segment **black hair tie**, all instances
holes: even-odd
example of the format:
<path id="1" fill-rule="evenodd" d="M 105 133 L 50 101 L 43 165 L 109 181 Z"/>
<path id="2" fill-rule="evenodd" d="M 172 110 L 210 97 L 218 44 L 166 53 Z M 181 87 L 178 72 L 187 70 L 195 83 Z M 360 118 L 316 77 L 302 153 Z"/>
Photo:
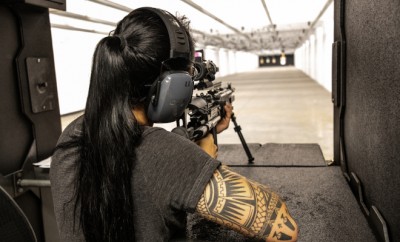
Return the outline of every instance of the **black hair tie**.
<path id="1" fill-rule="evenodd" d="M 120 49 L 123 50 L 125 49 L 127 45 L 127 41 L 126 40 L 123 36 L 119 35 L 114 35 L 115 38 L 116 36 L 119 40 L 120 44 Z"/>

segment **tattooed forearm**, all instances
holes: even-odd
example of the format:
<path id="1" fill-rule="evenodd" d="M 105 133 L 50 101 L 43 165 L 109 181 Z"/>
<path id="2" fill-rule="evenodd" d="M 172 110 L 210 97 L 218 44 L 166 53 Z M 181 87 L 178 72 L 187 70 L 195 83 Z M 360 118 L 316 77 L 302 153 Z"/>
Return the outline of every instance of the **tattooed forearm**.
<path id="1" fill-rule="evenodd" d="M 204 217 L 210 220 L 233 229 L 248 236 L 267 239 L 267 241 L 295 241 L 297 238 L 297 226 L 295 222 L 289 214 L 285 205 L 276 193 L 264 186 L 255 182 L 248 180 L 244 177 L 236 173 L 231 171 L 225 166 L 221 166 L 218 170 L 215 171 L 213 177 L 208 184 L 197 206 L 197 211 Z"/>

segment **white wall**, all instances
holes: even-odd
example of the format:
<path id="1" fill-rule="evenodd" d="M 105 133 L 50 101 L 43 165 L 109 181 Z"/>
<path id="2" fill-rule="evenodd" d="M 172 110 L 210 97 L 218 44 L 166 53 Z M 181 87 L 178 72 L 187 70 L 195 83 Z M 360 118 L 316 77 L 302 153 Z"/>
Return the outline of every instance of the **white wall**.
<path id="1" fill-rule="evenodd" d="M 252 53 L 221 48 L 213 46 L 205 46 L 205 57 L 207 60 L 211 60 L 219 67 L 219 71 L 215 77 L 220 77 L 237 73 L 242 72 L 250 71 L 258 68 L 258 55 Z"/>
<path id="2" fill-rule="evenodd" d="M 295 52 L 295 66 L 303 71 L 329 91 L 331 91 L 331 75 L 332 71 L 331 69 L 332 49 L 334 25 L 333 20 L 333 4 L 331 4 L 323 15 L 320 20 L 321 24 L 314 33 L 310 35 L 308 40 L 299 48 Z"/>
<path id="3" fill-rule="evenodd" d="M 104 37 L 103 35 L 83 32 L 63 30 L 62 29 L 52 28 L 52 36 L 54 57 L 59 103 L 60 109 L 60 113 L 63 114 L 79 111 L 84 109 L 88 92 L 92 59 L 95 47 L 99 40 Z"/>
<path id="4" fill-rule="evenodd" d="M 235 57 L 235 62 L 236 70 L 234 73 L 230 73 L 232 74 L 240 72 L 244 72 L 253 70 L 259 67 L 259 59 L 258 55 L 251 53 L 241 51 L 237 51 Z"/>

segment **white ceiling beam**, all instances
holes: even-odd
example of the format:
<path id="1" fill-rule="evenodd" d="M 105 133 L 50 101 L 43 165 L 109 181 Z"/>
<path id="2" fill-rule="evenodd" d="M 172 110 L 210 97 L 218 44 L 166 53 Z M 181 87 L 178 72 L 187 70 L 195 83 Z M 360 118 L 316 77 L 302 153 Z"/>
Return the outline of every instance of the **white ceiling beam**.
<path id="1" fill-rule="evenodd" d="M 195 3 L 189 0 L 180 0 L 207 16 L 222 24 L 228 28 L 232 30 L 239 35 L 243 36 L 244 37 L 248 40 L 250 40 L 250 37 L 246 34 L 234 27 L 230 25 L 216 16 L 211 13 Z"/>
<path id="2" fill-rule="evenodd" d="M 109 33 L 101 31 L 93 30 L 85 28 L 81 28 L 64 24 L 58 24 L 52 23 L 51 26 L 53 28 L 63 29 L 67 30 L 83 32 L 99 34 L 104 35 L 108 35 Z"/>
<path id="3" fill-rule="evenodd" d="M 261 0 L 261 2 L 265 11 L 266 14 L 269 20 L 270 24 L 271 27 L 272 25 L 272 34 L 275 38 L 275 40 L 280 42 L 280 48 L 283 48 L 282 44 L 279 40 L 278 34 L 276 30 L 276 26 L 273 22 L 271 17 L 267 6 L 265 0 Z"/>
<path id="4" fill-rule="evenodd" d="M 98 4 L 99 4 L 116 9 L 126 12 L 130 12 L 134 10 L 133 9 L 127 6 L 110 1 L 106 0 L 87 0 Z"/>
<path id="5" fill-rule="evenodd" d="M 323 15 L 330 5 L 331 3 L 332 5 L 333 0 L 327 0 L 327 1 L 317 16 L 314 20 L 315 21 L 311 22 L 309 27 L 305 32 L 303 40 L 303 42 L 299 42 L 298 46 L 299 46 L 307 39 L 308 39 L 309 34 L 310 34 L 318 22 L 319 20 Z"/>
<path id="6" fill-rule="evenodd" d="M 90 22 L 102 24 L 112 26 L 115 28 L 115 27 L 117 24 L 117 23 L 101 19 L 94 18 L 87 16 L 74 13 L 70 12 L 60 11 L 61 10 L 50 9 L 50 14 L 76 19 Z"/>
<path id="7" fill-rule="evenodd" d="M 314 28 L 314 27 L 325 12 L 333 1 L 334 0 L 327 0 L 327 1 L 322 9 L 314 21 L 312 23 L 311 22 L 310 29 Z"/>

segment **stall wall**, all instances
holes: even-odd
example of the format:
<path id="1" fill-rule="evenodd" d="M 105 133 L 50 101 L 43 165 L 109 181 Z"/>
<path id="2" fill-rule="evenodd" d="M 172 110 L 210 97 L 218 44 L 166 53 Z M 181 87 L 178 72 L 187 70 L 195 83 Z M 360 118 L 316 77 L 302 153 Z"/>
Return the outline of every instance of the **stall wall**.
<path id="1" fill-rule="evenodd" d="M 335 0 L 335 39 L 337 48 L 342 50 L 338 56 L 340 70 L 334 76 L 336 81 L 334 85 L 336 91 L 333 96 L 338 105 L 335 109 L 335 140 L 335 160 L 339 160 L 343 168 L 354 184 L 357 178 L 360 186 L 353 190 L 363 198 L 361 202 L 365 204 L 366 213 L 373 223 L 374 207 L 386 222 L 390 241 L 400 241 L 400 191 L 399 187 L 400 177 L 400 80 L 400 2 L 389 0 L 377 1 L 373 0 L 355 1 Z M 376 228 L 384 225 L 375 219 Z"/>

